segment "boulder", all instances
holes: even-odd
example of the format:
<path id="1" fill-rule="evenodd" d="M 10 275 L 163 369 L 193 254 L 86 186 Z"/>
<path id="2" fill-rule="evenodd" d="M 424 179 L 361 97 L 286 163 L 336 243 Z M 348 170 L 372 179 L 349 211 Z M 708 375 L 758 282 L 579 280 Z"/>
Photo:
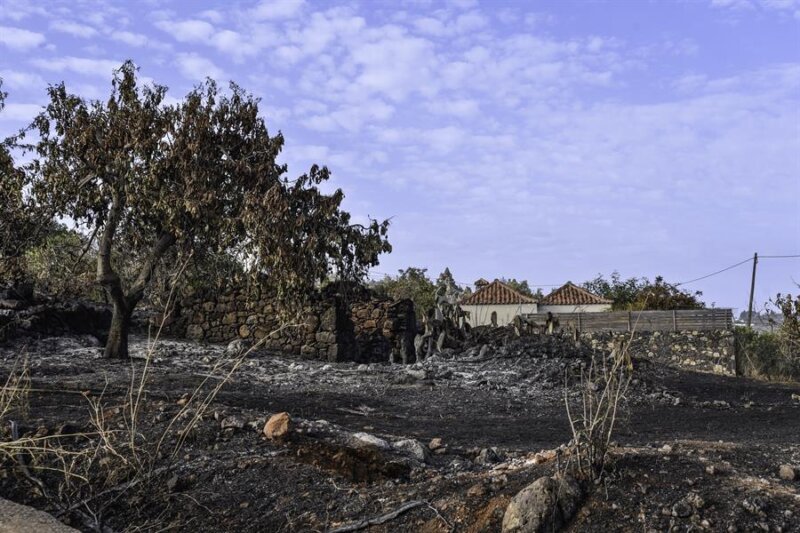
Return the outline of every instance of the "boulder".
<path id="1" fill-rule="evenodd" d="M 236 357 L 240 355 L 250 348 L 250 344 L 247 340 L 243 339 L 237 339 L 230 342 L 227 346 L 225 352 L 227 357 Z"/>
<path id="2" fill-rule="evenodd" d="M 275 440 L 279 440 L 285 438 L 290 433 L 292 426 L 292 422 L 288 412 L 282 412 L 272 416 L 267 422 L 264 427 L 263 433 L 268 439 Z"/>
<path id="3" fill-rule="evenodd" d="M 569 476 L 555 477 L 541 477 L 514 496 L 507 507 L 503 518 L 502 527 L 503 533 L 534 533 L 558 530 L 576 513 L 582 497 L 582 493 L 579 483 Z"/>
<path id="4" fill-rule="evenodd" d="M 63 524 L 52 516 L 44 512 L 40 511 L 28 506 L 18 504 L 2 498 L 0 498 L 0 533 L 75 533 L 78 531 Z"/>
<path id="5" fill-rule="evenodd" d="M 797 473 L 796 469 L 792 466 L 788 464 L 782 464 L 779 469 L 779 477 L 783 480 L 790 481 L 794 481 L 797 477 Z"/>
<path id="6" fill-rule="evenodd" d="M 383 450 L 390 448 L 389 443 L 385 440 L 365 432 L 359 432 L 353 434 L 350 439 L 350 444 L 355 448 L 375 448 Z"/>
<path id="7" fill-rule="evenodd" d="M 243 429 L 247 423 L 243 417 L 236 415 L 232 415 L 225 418 L 221 421 L 221 429 Z"/>
<path id="8" fill-rule="evenodd" d="M 421 462 L 426 462 L 430 455 L 428 448 L 418 441 L 414 439 L 405 439 L 396 441 L 391 444 L 392 448 L 400 452 L 408 455 Z"/>

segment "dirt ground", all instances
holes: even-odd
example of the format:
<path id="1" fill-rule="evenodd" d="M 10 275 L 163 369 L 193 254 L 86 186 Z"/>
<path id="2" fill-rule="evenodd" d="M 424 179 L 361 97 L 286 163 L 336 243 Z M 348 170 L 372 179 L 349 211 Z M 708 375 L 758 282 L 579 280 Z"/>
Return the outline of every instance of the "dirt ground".
<path id="1" fill-rule="evenodd" d="M 130 411 L 148 351 L 148 339 L 134 338 L 132 362 L 104 361 L 100 346 L 92 336 L 17 341 L 0 349 L 0 378 L 3 382 L 24 357 L 31 377 L 26 409 L 17 409 L 5 418 L 18 421 L 20 436 L 47 438 L 48 446 L 80 451 L 95 450 L 88 466 L 75 467 L 87 480 L 63 483 L 63 472 L 41 470 L 45 466 L 65 469 L 52 455 L 13 454 L 0 459 L 0 496 L 48 511 L 78 529 L 116 531 L 328 531 L 403 510 L 369 531 L 498 531 L 509 498 L 539 477 L 552 474 L 561 462 L 558 449 L 572 438 L 564 408 L 565 376 L 572 381 L 586 362 L 586 352 L 547 348 L 515 356 L 435 357 L 412 366 L 329 364 L 256 351 L 244 357 L 224 346 L 205 346 L 179 341 L 160 341 L 152 353 L 135 432 L 137 459 L 121 451 L 131 431 Z M 780 465 L 800 466 L 800 385 L 777 384 L 689 371 L 638 359 L 617 431 L 608 476 L 592 490 L 567 531 L 800 531 L 800 482 L 779 478 Z M 294 426 L 284 439 L 268 440 L 261 430 L 272 413 L 289 412 Z M 91 419 L 91 403 L 97 404 L 112 442 L 99 446 Z M 218 385 L 223 385 L 204 411 L 201 400 Z M 190 432 L 179 432 L 200 414 Z M 567 397 L 574 401 L 577 391 L 567 387 Z M 9 438 L 8 428 L 2 427 L 0 440 Z M 238 360 L 242 365 L 225 381 Z"/>

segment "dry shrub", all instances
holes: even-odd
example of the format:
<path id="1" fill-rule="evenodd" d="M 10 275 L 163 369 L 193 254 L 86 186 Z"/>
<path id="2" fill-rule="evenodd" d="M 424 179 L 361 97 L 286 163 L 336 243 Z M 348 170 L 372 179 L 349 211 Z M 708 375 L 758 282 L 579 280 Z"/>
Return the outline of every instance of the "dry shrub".
<path id="1" fill-rule="evenodd" d="M 161 431 L 143 431 L 143 419 L 149 416 L 147 391 L 152 380 L 152 363 L 164 328 L 174 304 L 174 293 L 170 292 L 160 324 L 149 341 L 143 362 L 131 360 L 131 379 L 121 403 L 111 404 L 104 391 L 98 395 L 84 394 L 88 407 L 88 417 L 83 427 L 88 430 L 19 436 L 18 421 L 26 416 L 28 409 L 27 399 L 30 392 L 46 393 L 51 391 L 32 389 L 26 358 L 18 357 L 0 391 L 0 428 L 12 428 L 6 433 L 0 433 L 0 463 L 13 463 L 23 479 L 46 499 L 59 516 L 71 516 L 79 521 L 84 529 L 92 531 L 107 531 L 104 520 L 118 500 L 134 490 L 155 490 L 155 482 L 164 478 L 174 468 L 179 452 L 200 422 L 207 417 L 217 395 L 249 356 L 268 339 L 269 335 L 232 358 L 222 355 Z M 159 524 L 149 524 L 159 530 Z M 298 326 L 286 325 L 279 329 Z"/>
<path id="2" fill-rule="evenodd" d="M 629 342 L 620 342 L 609 355 L 592 356 L 591 363 L 581 371 L 579 382 L 580 403 L 576 412 L 570 405 L 568 392 L 569 382 L 565 382 L 564 401 L 572 435 L 572 439 L 569 445 L 567 467 L 576 478 L 588 481 L 596 481 L 602 477 L 607 463 L 609 449 L 615 425 L 620 415 L 620 409 L 630 382 L 632 366 L 628 351 Z"/>

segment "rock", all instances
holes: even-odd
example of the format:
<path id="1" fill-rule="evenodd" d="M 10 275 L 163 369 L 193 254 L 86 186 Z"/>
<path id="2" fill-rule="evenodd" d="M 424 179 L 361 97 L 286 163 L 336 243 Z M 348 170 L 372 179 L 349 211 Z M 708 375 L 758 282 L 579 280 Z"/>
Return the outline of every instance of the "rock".
<path id="1" fill-rule="evenodd" d="M 477 483 L 469 488 L 467 491 L 467 497 L 483 497 L 486 493 L 486 489 L 482 483 Z"/>
<path id="2" fill-rule="evenodd" d="M 376 448 L 384 450 L 389 449 L 390 447 L 389 443 L 385 440 L 365 432 L 358 432 L 360 433 L 355 433 L 351 436 L 350 441 L 351 445 L 356 448 Z"/>
<path id="3" fill-rule="evenodd" d="M 702 509 L 705 505 L 705 501 L 699 494 L 695 492 L 690 492 L 687 496 L 685 500 L 688 503 L 695 509 Z"/>
<path id="4" fill-rule="evenodd" d="M 243 417 L 236 415 L 232 415 L 223 419 L 221 423 L 221 429 L 243 429 L 247 423 Z"/>
<path id="5" fill-rule="evenodd" d="M 485 448 L 480 450 L 480 451 L 475 458 L 474 462 L 479 465 L 486 465 L 500 462 L 502 459 L 496 448 Z"/>
<path id="6" fill-rule="evenodd" d="M 502 532 L 507 533 L 533 533 L 558 530 L 573 516 L 578 507 L 582 494 L 579 484 L 574 479 L 567 477 L 555 479 L 550 477 L 542 477 L 515 495 L 507 507 L 502 522 Z"/>
<path id="7" fill-rule="evenodd" d="M 408 368 L 406 370 L 406 374 L 411 377 L 417 380 L 424 380 L 427 376 L 427 372 L 423 369 L 418 369 Z"/>
<path id="8" fill-rule="evenodd" d="M 28 506 L 18 504 L 0 497 L 0 533 L 75 533 L 78 531 L 61 523 L 51 515 Z"/>
<path id="9" fill-rule="evenodd" d="M 168 479 L 166 483 L 166 487 L 169 493 L 173 493 L 181 491 L 185 488 L 186 484 L 178 475 L 174 475 Z"/>
<path id="10" fill-rule="evenodd" d="M 436 437 L 432 439 L 428 445 L 428 448 L 433 451 L 443 447 L 443 442 L 441 438 Z"/>
<path id="11" fill-rule="evenodd" d="M 398 451 L 409 455 L 420 462 L 425 462 L 429 459 L 430 452 L 428 448 L 418 441 L 414 439 L 404 439 L 402 440 L 396 441 L 391 444 L 392 448 Z"/>
<path id="12" fill-rule="evenodd" d="M 226 356 L 231 357 L 235 357 L 240 355 L 246 351 L 250 347 L 250 343 L 244 339 L 237 339 L 230 342 L 227 346 L 225 352 Z"/>
<path id="13" fill-rule="evenodd" d="M 797 477 L 797 473 L 796 469 L 792 466 L 788 464 L 782 464 L 779 469 L 779 477 L 783 480 L 790 481 L 794 481 Z"/>
<path id="14" fill-rule="evenodd" d="M 671 514 L 676 517 L 683 518 L 687 518 L 693 514 L 693 508 L 686 500 L 682 500 L 673 505 Z"/>
<path id="15" fill-rule="evenodd" d="M 292 422 L 288 412 L 281 412 L 270 417 L 264 427 L 263 432 L 266 437 L 271 440 L 277 440 L 284 439 L 290 432 L 292 428 Z"/>
<path id="16" fill-rule="evenodd" d="M 583 497 L 583 491 L 579 483 L 573 477 L 566 475 L 559 475 L 554 478 L 557 484 L 558 488 L 557 494 L 558 504 L 561 511 L 563 520 L 566 522 L 577 512 Z"/>

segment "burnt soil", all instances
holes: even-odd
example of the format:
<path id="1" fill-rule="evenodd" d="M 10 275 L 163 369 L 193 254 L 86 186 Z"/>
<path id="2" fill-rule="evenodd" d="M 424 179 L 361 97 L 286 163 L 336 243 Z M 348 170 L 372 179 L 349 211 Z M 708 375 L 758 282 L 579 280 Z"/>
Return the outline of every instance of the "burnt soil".
<path id="1" fill-rule="evenodd" d="M 96 453 L 73 469 L 88 479 L 64 481 L 64 474 L 41 468 L 64 469 L 53 453 L 22 453 L 0 458 L 0 496 L 48 511 L 81 530 L 194 531 L 326 531 L 388 513 L 411 501 L 419 504 L 369 531 L 499 531 L 505 506 L 513 495 L 540 476 L 553 474 L 559 464 L 555 450 L 572 438 L 563 403 L 565 375 L 573 382 L 586 360 L 581 352 L 535 350 L 516 356 L 436 357 L 415 366 L 330 364 L 256 351 L 242 358 L 222 346 L 206 346 L 180 341 L 161 341 L 153 350 L 136 427 L 136 462 L 125 445 L 130 434 L 131 381 L 137 384 L 145 366 L 148 339 L 135 338 L 130 362 L 103 360 L 101 346 L 90 336 L 17 341 L 0 349 L 0 384 L 24 358 L 31 378 L 26 408 L 16 407 L 5 419 L 18 421 L 21 436 L 47 438 L 48 447 Z M 800 466 L 800 385 L 771 383 L 686 370 L 635 358 L 633 378 L 615 435 L 612 459 L 605 481 L 592 489 L 568 531 L 800 531 L 800 482 L 778 478 L 780 465 Z M 285 410 L 295 423 L 287 438 L 271 441 L 261 433 L 267 418 Z M 431 439 L 441 439 L 442 446 L 420 458 L 391 445 L 402 439 L 417 439 L 426 450 Z M 221 383 L 218 393 L 179 446 L 179 432 L 200 410 L 201 399 Z M 91 419 L 91 404 L 99 405 L 111 443 L 99 443 Z M 223 378 L 238 359 L 242 364 L 226 382 Z M 378 438 L 378 444 L 365 444 L 361 432 Z M 0 440 L 9 440 L 8 427 L 1 427 Z M 577 400 L 574 386 L 566 392 L 571 401 Z"/>

